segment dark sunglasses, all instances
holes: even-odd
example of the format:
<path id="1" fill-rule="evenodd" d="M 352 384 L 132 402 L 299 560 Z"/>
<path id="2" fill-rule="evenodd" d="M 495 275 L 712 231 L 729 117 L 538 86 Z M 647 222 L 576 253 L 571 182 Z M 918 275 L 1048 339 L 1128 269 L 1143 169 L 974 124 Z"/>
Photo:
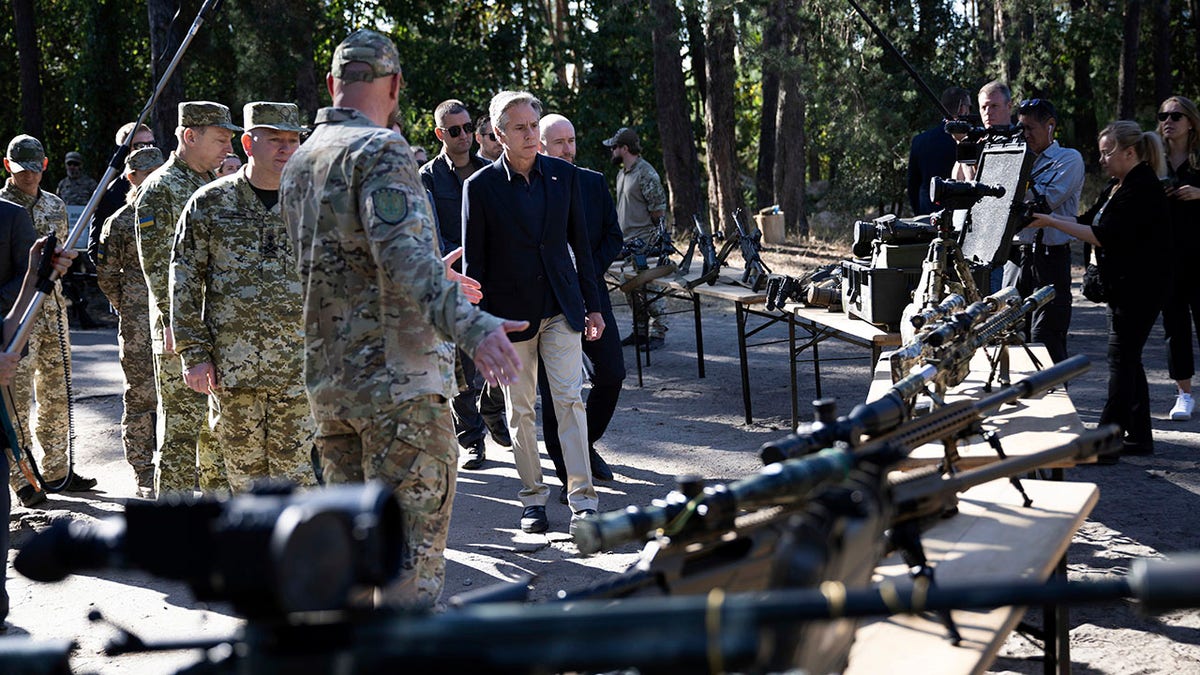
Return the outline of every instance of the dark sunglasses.
<path id="1" fill-rule="evenodd" d="M 1039 98 L 1030 99 L 1022 100 L 1018 105 L 1018 112 L 1025 112 L 1033 109 L 1043 104 L 1043 100 Z"/>
<path id="2" fill-rule="evenodd" d="M 131 149 L 134 150 L 151 147 L 155 147 L 154 142 L 140 142 L 131 144 Z"/>
<path id="3" fill-rule="evenodd" d="M 485 137 L 489 139 L 493 142 L 497 142 L 497 139 L 495 133 L 491 132 L 488 133 L 483 135 Z"/>
<path id="4" fill-rule="evenodd" d="M 1179 111 L 1174 111 L 1170 112 L 1159 112 L 1157 115 L 1157 119 L 1161 122 L 1165 121 L 1169 118 L 1173 121 L 1179 122 L 1184 117 L 1184 113 Z"/>
<path id="5" fill-rule="evenodd" d="M 71 162 L 66 162 L 67 167 L 68 166 L 81 166 L 81 162 L 69 161 Z"/>
<path id="6" fill-rule="evenodd" d="M 456 138 L 463 133 L 472 134 L 475 130 L 475 126 L 472 122 L 468 122 L 461 125 L 442 129 L 447 132 L 451 138 Z"/>

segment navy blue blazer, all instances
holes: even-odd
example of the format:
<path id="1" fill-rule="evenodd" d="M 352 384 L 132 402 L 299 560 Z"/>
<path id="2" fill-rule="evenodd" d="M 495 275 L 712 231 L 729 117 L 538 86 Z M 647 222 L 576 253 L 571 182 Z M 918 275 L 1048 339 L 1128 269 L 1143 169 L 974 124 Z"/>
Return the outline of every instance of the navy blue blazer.
<path id="1" fill-rule="evenodd" d="M 530 329 L 508 335 L 515 342 L 535 337 L 547 291 L 552 292 L 568 323 L 575 331 L 583 332 L 585 313 L 602 311 L 581 191 L 580 171 L 571 163 L 539 154 L 535 160 L 541 171 L 545 189 L 545 219 L 541 224 L 519 222 L 515 190 L 504 156 L 475 173 L 464 183 L 463 210 L 464 274 L 479 281 L 483 292 L 482 309 L 505 319 L 530 321 Z M 568 248 L 574 252 L 576 264 L 572 263 Z M 525 180 L 513 172 L 512 180 Z"/>
<path id="2" fill-rule="evenodd" d="M 593 265 L 596 276 L 601 305 L 605 311 L 611 310 L 611 302 L 605 288 L 603 277 L 608 268 L 616 259 L 623 246 L 623 236 L 615 209 L 615 205 L 604 175 L 591 169 L 580 168 L 579 172 L 582 196 L 590 246 L 593 253 Z"/>
<path id="3" fill-rule="evenodd" d="M 955 162 L 956 152 L 956 144 L 953 138 L 945 132 L 942 124 L 926 130 L 912 139 L 908 168 L 907 191 L 914 216 L 932 213 L 938 208 L 931 202 L 929 190 L 931 177 L 949 178 Z"/>

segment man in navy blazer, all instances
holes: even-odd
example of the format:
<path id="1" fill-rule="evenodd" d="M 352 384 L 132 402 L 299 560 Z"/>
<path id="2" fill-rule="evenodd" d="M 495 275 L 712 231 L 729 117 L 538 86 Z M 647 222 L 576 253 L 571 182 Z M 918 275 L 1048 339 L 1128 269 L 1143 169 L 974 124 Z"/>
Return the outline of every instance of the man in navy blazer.
<path id="1" fill-rule="evenodd" d="M 593 479 L 603 481 L 612 480 L 614 475 L 595 447 L 595 443 L 602 437 L 615 411 L 626 372 L 619 335 L 609 296 L 605 289 L 603 275 L 619 254 L 623 244 L 623 237 L 612 197 L 603 174 L 580 167 L 580 182 L 589 241 L 606 330 L 598 340 L 583 342 L 582 349 L 592 364 L 591 387 L 585 402 L 590 465 Z M 543 154 L 575 164 L 576 148 L 576 132 L 570 120 L 559 114 L 549 114 L 539 122 Z M 552 406 L 543 406 L 542 414 L 545 446 L 563 486 L 559 500 L 566 503 L 566 472 L 557 435 L 558 425 Z M 550 398 L 549 384 L 544 375 L 539 375 L 539 392 L 545 402 Z"/>
<path id="2" fill-rule="evenodd" d="M 929 190 L 931 178 L 936 177 L 947 178 L 951 176 L 956 156 L 956 141 L 944 129 L 945 120 L 914 137 L 910 147 L 907 181 L 907 193 L 914 216 L 929 214 L 937 210 L 930 198 Z M 942 93 L 941 100 L 943 107 L 958 117 L 964 116 L 970 111 L 970 93 L 961 87 L 949 87 Z"/>
<path id="3" fill-rule="evenodd" d="M 489 107 L 495 133 L 505 149 L 499 160 L 473 174 L 464 185 L 463 210 L 464 273 L 480 282 L 484 296 L 480 307 L 486 311 L 531 322 L 528 330 L 508 334 L 524 365 L 513 384 L 503 386 L 516 466 L 523 486 L 518 493 L 524 507 L 520 525 L 525 532 L 544 532 L 548 527 L 545 507 L 549 491 L 543 480 L 536 438 L 536 382 L 540 355 L 549 381 L 567 475 L 568 500 L 573 513 L 571 524 L 596 510 L 598 501 L 590 473 L 585 412 L 582 400 L 582 354 L 580 334 L 587 340 L 598 340 L 605 330 L 581 195 L 579 172 L 571 163 L 538 154 L 541 103 L 528 92 L 504 91 L 494 96 Z"/>

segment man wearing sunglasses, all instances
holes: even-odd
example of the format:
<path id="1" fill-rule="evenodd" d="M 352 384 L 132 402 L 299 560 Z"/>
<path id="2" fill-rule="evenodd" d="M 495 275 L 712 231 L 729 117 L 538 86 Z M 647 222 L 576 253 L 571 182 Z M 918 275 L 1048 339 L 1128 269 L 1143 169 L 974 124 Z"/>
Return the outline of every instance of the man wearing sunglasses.
<path id="1" fill-rule="evenodd" d="M 1025 328 L 1026 338 L 1045 345 L 1053 361 L 1058 362 L 1067 358 L 1067 336 L 1071 313 L 1071 237 L 1054 228 L 1026 228 L 1015 235 L 1008 262 L 1004 268 L 1003 286 L 1016 286 L 1022 296 L 1027 296 L 1035 289 L 1050 284 L 1055 288 L 1056 296 L 1048 305 L 1035 310 Z M 1028 150 L 1036 155 L 1031 172 L 1032 187 L 1026 198 L 1043 197 L 1052 215 L 1072 219 L 1076 217 L 1084 176 L 1084 162 L 1078 151 L 1061 147 L 1053 138 L 1058 116 L 1053 105 L 1048 99 L 1034 98 L 1020 102 L 1017 112 Z"/>
<path id="2" fill-rule="evenodd" d="M 97 206 L 90 222 L 88 254 L 94 265 L 96 263 L 100 237 L 105 221 L 124 205 L 131 185 L 125 176 L 119 175 L 108 184 Z M 145 147 L 155 147 L 155 137 L 150 127 L 144 124 L 139 126 L 133 121 L 119 128 L 115 136 L 115 146 L 121 146 L 128 138 L 130 142 L 130 154 Z"/>
<path id="3" fill-rule="evenodd" d="M 462 206 L 463 182 L 488 162 L 471 152 L 472 138 L 476 129 L 464 104 L 454 98 L 439 103 L 434 112 L 435 134 L 442 144 L 442 152 L 419 169 L 422 183 L 433 198 L 445 254 L 462 245 Z M 468 451 L 468 457 L 461 467 L 467 470 L 482 469 L 486 460 L 485 439 L 489 434 L 496 443 L 504 447 L 511 447 L 511 440 L 504 414 L 504 399 L 500 388 L 487 387 L 471 359 L 459 349 L 456 373 L 461 372 L 462 379 L 452 405 L 456 436 L 460 447 Z"/>
<path id="4" fill-rule="evenodd" d="M 97 181 L 84 173 L 82 169 L 83 157 L 79 152 L 72 151 L 67 153 L 65 160 L 65 167 L 67 176 L 58 183 L 56 194 L 68 205 L 86 205 L 97 186 Z"/>
<path id="5" fill-rule="evenodd" d="M 490 163 L 498 159 L 504 150 L 497 138 L 491 123 L 491 119 L 489 115 L 484 115 L 478 121 L 475 133 L 475 139 L 479 146 L 478 156 Z"/>

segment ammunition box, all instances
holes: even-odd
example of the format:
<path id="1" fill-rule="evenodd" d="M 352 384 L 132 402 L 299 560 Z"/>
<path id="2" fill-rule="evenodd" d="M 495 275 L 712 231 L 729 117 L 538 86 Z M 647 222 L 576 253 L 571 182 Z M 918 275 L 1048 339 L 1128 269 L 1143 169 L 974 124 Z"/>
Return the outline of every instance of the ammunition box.
<path id="1" fill-rule="evenodd" d="M 929 243 L 905 244 L 884 244 L 876 241 L 873 259 L 873 266 L 877 268 L 921 268 L 922 264 L 928 255 Z"/>
<path id="2" fill-rule="evenodd" d="M 842 305 L 848 316 L 857 317 L 870 323 L 882 326 L 893 332 L 898 330 L 903 310 L 912 300 L 913 293 L 920 279 L 921 271 L 919 265 L 916 269 L 888 268 L 874 268 L 866 261 L 847 260 L 842 262 L 843 281 L 842 286 Z"/>

